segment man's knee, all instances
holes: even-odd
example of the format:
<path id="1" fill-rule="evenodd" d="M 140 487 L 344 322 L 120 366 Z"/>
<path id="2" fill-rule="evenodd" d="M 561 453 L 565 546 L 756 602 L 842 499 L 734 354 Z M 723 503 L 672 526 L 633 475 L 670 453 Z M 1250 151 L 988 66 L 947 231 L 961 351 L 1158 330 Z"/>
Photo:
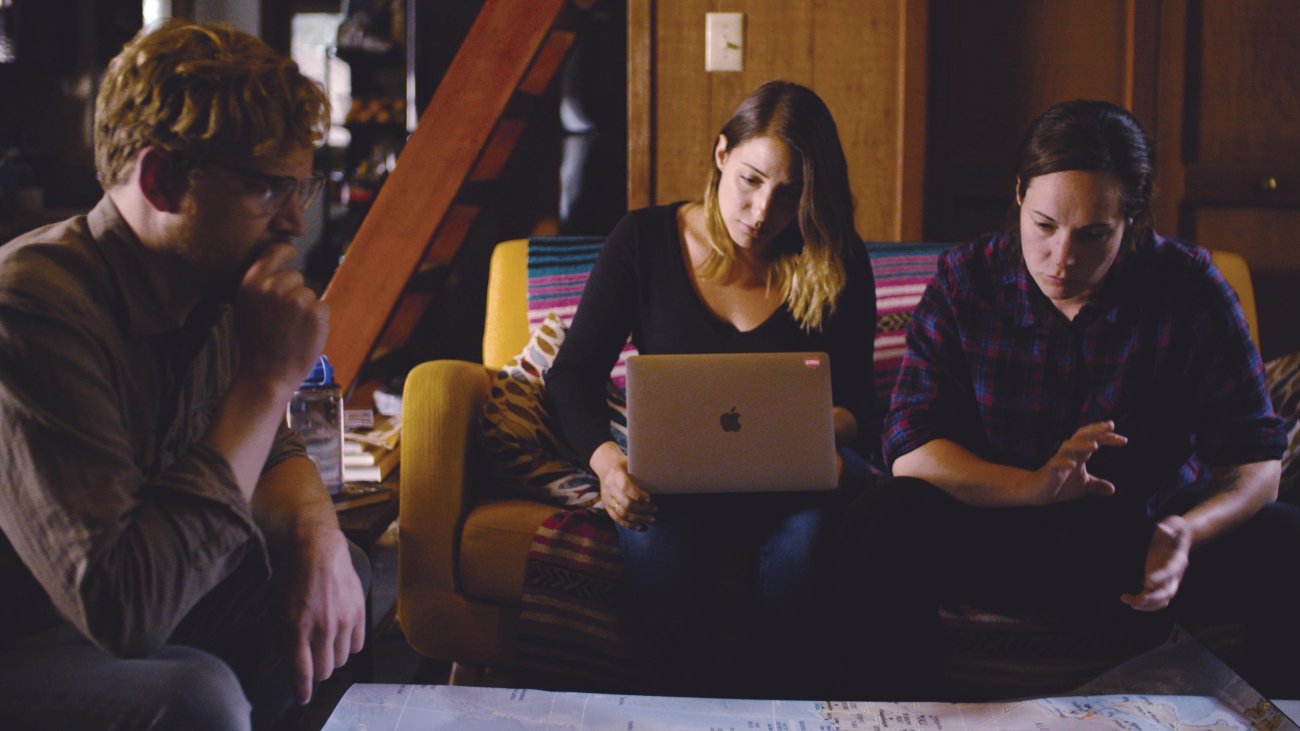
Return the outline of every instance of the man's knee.
<path id="1" fill-rule="evenodd" d="M 156 700 L 158 728 L 211 729 L 247 729 L 251 727 L 251 706 L 234 671 L 224 662 L 213 655 L 194 648 L 174 646 L 166 648 L 155 657 L 163 665 L 162 672 L 154 673 L 148 691 Z"/>
<path id="2" fill-rule="evenodd" d="M 0 693 L 0 727 L 20 729 L 82 729 L 86 728 L 235 730 L 250 729 L 251 707 L 233 670 L 217 657 L 191 646 L 169 645 L 147 658 L 117 659 L 83 641 L 22 648 L 0 667 L 5 692 Z"/>

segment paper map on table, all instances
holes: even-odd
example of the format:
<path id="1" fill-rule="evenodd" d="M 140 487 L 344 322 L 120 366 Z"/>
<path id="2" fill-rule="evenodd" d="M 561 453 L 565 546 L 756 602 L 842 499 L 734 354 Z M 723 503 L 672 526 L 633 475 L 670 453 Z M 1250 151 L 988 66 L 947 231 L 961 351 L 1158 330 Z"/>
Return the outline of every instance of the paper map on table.
<path id="1" fill-rule="evenodd" d="M 907 703 L 738 700 L 597 694 L 511 689 L 414 685 L 356 684 L 349 689 L 322 730 L 327 731 L 431 731 L 443 729 L 473 731 L 845 731 L 849 729 L 907 731 L 951 731 L 1013 729 L 1044 731 L 1133 731 L 1266 729 L 1280 731 L 1298 728 L 1253 690 L 1246 697 L 1130 695 L 1062 697 L 999 703 Z"/>

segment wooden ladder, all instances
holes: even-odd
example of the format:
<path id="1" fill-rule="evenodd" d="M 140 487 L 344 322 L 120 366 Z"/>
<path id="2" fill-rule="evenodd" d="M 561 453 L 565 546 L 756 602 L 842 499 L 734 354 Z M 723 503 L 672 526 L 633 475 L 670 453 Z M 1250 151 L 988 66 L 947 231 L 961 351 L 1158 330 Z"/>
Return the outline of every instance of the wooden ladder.
<path id="1" fill-rule="evenodd" d="M 345 395 L 351 391 L 365 367 L 404 346 L 434 297 L 421 275 L 450 262 L 463 242 L 527 124 L 527 116 L 558 71 L 574 41 L 581 10 L 591 4 L 577 0 L 486 0 L 328 285 L 323 298 L 331 307 L 331 326 L 325 350 Z"/>

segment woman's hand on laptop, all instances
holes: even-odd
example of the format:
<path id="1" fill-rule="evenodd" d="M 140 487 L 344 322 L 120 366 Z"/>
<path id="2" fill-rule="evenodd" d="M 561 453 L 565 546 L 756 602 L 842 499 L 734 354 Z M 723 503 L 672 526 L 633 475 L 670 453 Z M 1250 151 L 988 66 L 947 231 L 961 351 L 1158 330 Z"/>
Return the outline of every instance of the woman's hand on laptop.
<path id="1" fill-rule="evenodd" d="M 619 525 L 629 529 L 644 530 L 647 525 L 654 522 L 655 507 L 649 495 L 637 486 L 628 471 L 626 456 L 614 441 L 604 443 L 594 451 L 589 463 L 600 482 L 601 503 L 608 515 Z"/>
<path id="2" fill-rule="evenodd" d="M 850 444 L 857 439 L 858 431 L 857 421 L 852 412 L 842 406 L 832 406 L 832 420 L 836 446 L 838 447 Z"/>

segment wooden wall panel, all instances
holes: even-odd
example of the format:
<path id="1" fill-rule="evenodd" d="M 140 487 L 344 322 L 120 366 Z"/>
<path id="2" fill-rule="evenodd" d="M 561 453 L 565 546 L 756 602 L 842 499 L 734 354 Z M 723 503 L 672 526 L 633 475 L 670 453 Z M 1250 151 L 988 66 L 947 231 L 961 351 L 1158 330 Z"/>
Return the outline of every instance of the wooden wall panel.
<path id="1" fill-rule="evenodd" d="M 818 3 L 813 28 L 814 47 L 812 85 L 821 95 L 834 115 L 848 159 L 860 234 L 869 239 L 899 239 L 898 168 L 900 138 L 896 131 L 901 123 L 898 94 L 900 78 L 901 5 L 893 0 L 827 0 Z M 857 13 L 860 22 L 845 22 L 844 18 Z"/>
<path id="2" fill-rule="evenodd" d="M 1214 2 L 1188 2 L 1168 3 L 1182 9 L 1184 41 L 1184 103 L 1173 123 L 1182 125 L 1182 141 L 1172 173 L 1185 175 L 1186 197 L 1194 202 L 1216 201 L 1250 205 L 1300 205 L 1300 103 L 1300 5 L 1289 0 L 1249 0 L 1230 5 Z"/>
<path id="3" fill-rule="evenodd" d="M 1013 197 L 1014 158 L 1025 129 L 1034 118 L 1055 103 L 1074 98 L 1103 99 L 1126 105 L 1132 101 L 1135 26 L 1150 19 L 1150 11 L 1138 12 L 1137 0 L 991 0 L 975 3 L 948 0 L 932 2 L 930 12 L 932 56 L 930 74 L 932 92 L 927 144 L 927 237 L 940 240 L 964 240 L 1001 225 Z M 1151 78 L 1146 68 L 1140 78 Z"/>
<path id="4" fill-rule="evenodd" d="M 712 9 L 713 3 L 706 0 L 673 0 L 655 3 L 655 96 L 651 103 L 656 122 L 653 165 L 655 184 L 650 203 L 660 204 L 699 196 L 708 163 L 708 154 L 715 130 L 709 79 L 704 70 L 704 14 Z"/>
<path id="5" fill-rule="evenodd" d="M 929 0 L 912 0 L 901 5 L 900 33 L 900 60 L 898 97 L 897 104 L 900 110 L 897 133 L 899 154 L 895 162 L 897 169 L 897 240 L 918 241 L 924 238 L 927 132 L 929 76 L 928 49 L 929 27 Z"/>
<path id="6" fill-rule="evenodd" d="M 1300 219 L 1300 87 L 1300 5 L 1290 0 L 1242 0 L 1232 3 L 1202 0 L 1163 0 L 1161 6 L 1162 44 L 1161 48 L 1160 165 L 1160 211 L 1165 229 L 1208 247 L 1235 250 L 1247 260 L 1255 284 L 1260 325 L 1260 349 L 1266 358 L 1300 350 L 1300 329 L 1294 326 L 1295 313 L 1300 310 L 1300 246 L 1295 235 Z"/>
<path id="7" fill-rule="evenodd" d="M 1012 160 L 1025 127 L 1041 112 L 1056 102 L 1078 97 L 1124 102 L 1125 0 L 998 0 L 978 3 L 960 2 L 951 5 L 956 33 L 949 93 L 953 115 L 947 128 L 956 162 L 1006 166 Z"/>
<path id="8" fill-rule="evenodd" d="M 1257 1 L 1243 2 L 1199 2 L 1192 4 L 1193 14 L 1188 30 L 1190 42 L 1200 50 L 1190 58 L 1193 81 L 1187 98 L 1194 106 L 1195 127 L 1189 130 L 1187 158 L 1219 169 L 1261 165 L 1295 174 L 1300 171 L 1300 64 L 1300 4 L 1290 0 Z"/>
<path id="9" fill-rule="evenodd" d="M 811 86 L 828 103 L 840 129 L 856 200 L 858 232 L 868 239 L 893 239 L 920 234 L 921 208 L 919 199 L 905 207 L 901 202 L 905 175 L 919 195 L 923 137 L 905 134 L 906 112 L 903 101 L 914 98 L 921 110 L 925 97 L 903 93 L 904 70 L 911 70 L 914 83 L 925 58 L 925 0 L 746 0 L 629 0 L 629 73 L 650 67 L 651 80 L 629 79 L 629 89 L 652 88 L 649 98 L 629 93 L 629 130 L 648 139 L 633 139 L 629 154 L 629 207 L 699 198 L 707 181 L 714 137 L 744 95 L 765 81 L 780 78 Z M 714 73 L 704 72 L 704 25 L 707 12 L 744 12 L 746 47 L 742 72 Z M 915 169 L 900 166 L 905 149 Z M 650 38 L 647 50 L 637 38 Z"/>
<path id="10" fill-rule="evenodd" d="M 643 208 L 651 202 L 655 185 L 653 167 L 656 118 L 653 112 L 653 100 L 655 95 L 654 52 L 655 29 L 653 0 L 627 0 L 627 166 L 627 192 L 629 209 Z"/>

